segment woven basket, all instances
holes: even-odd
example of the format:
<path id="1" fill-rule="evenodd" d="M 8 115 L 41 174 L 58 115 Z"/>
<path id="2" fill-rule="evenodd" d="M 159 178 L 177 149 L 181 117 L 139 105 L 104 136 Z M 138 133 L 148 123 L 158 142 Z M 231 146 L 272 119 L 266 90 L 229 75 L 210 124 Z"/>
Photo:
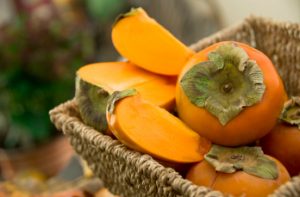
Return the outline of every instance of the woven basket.
<path id="1" fill-rule="evenodd" d="M 201 187 L 194 185 L 189 181 L 184 179 L 173 169 L 164 167 L 149 156 L 128 149 L 118 141 L 108 136 L 103 135 L 92 128 L 84 124 L 80 119 L 75 102 L 72 100 L 60 105 L 49 112 L 52 121 L 58 129 L 62 130 L 64 134 L 69 137 L 71 144 L 79 155 L 86 159 L 93 172 L 103 181 L 105 185 L 112 193 L 127 197 L 136 196 L 185 196 L 189 197 L 196 196 L 216 196 L 214 197 L 224 196 L 223 194 L 205 187 Z M 190 46 L 197 51 L 219 41 L 228 40 L 233 40 L 247 43 L 263 52 L 272 59 L 282 77 L 289 95 L 300 95 L 300 80 L 297 79 L 300 77 L 300 25 L 296 24 L 275 22 L 271 20 L 252 16 L 237 25 L 223 30 Z M 300 176 L 293 178 L 291 181 L 283 185 L 271 196 L 282 197 L 296 197 L 300 196 Z"/>

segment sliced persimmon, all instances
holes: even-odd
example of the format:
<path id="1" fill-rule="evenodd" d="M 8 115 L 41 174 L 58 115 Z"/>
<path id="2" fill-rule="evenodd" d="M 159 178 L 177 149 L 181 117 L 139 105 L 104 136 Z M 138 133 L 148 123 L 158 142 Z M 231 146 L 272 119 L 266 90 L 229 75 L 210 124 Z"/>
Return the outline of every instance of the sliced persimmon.
<path id="1" fill-rule="evenodd" d="M 159 74 L 170 75 L 178 75 L 188 59 L 195 53 L 177 39 L 167 30 L 156 21 L 147 15 L 147 13 L 141 8 L 136 9 L 133 9 L 119 18 L 112 29 L 112 40 L 115 47 L 119 53 L 130 61 L 145 69 Z"/>
<path id="2" fill-rule="evenodd" d="M 172 162 L 184 163 L 188 163 L 200 161 L 203 159 L 203 155 L 208 151 L 211 145 L 209 141 L 190 129 L 179 119 L 174 116 L 164 109 L 158 107 L 142 99 L 139 95 L 135 95 L 134 91 L 130 90 L 113 93 L 108 103 L 107 114 L 107 119 L 109 127 L 113 134 L 123 143 L 129 147 L 140 152 L 149 154 L 159 159 Z"/>
<path id="3" fill-rule="evenodd" d="M 77 72 L 76 93 L 75 98 L 78 104 L 80 114 L 84 122 L 100 131 L 105 132 L 107 127 L 105 111 L 108 97 L 112 92 L 124 90 L 128 88 L 136 88 L 143 98 L 157 106 L 164 107 L 171 110 L 175 104 L 175 80 L 171 78 L 152 73 L 140 68 L 129 62 L 104 62 L 102 63 L 98 63 L 87 65 L 79 69 Z"/>

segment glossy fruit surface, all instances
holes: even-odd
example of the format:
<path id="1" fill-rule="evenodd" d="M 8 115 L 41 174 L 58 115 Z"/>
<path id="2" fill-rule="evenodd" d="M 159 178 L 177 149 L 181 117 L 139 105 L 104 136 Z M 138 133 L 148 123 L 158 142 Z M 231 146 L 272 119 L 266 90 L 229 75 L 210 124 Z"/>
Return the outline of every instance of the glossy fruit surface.
<path id="1" fill-rule="evenodd" d="M 279 171 L 279 175 L 277 179 L 273 180 L 265 179 L 250 175 L 242 171 L 238 171 L 232 174 L 217 172 L 208 162 L 204 160 L 192 167 L 188 173 L 186 178 L 191 181 L 196 185 L 209 187 L 215 190 L 221 191 L 222 193 L 229 194 L 236 196 L 251 197 L 265 197 L 272 193 L 277 188 L 282 184 L 288 181 L 290 177 L 287 171 L 283 165 L 278 161 L 276 159 L 272 158 L 276 163 Z"/>
<path id="2" fill-rule="evenodd" d="M 274 157 L 280 161 L 287 169 L 292 176 L 298 175 L 300 172 L 300 131 L 297 126 L 293 126 L 282 123 L 275 126 L 270 133 L 260 140 L 260 144 L 262 147 L 265 153 L 270 155 Z"/>
<path id="3" fill-rule="evenodd" d="M 266 135 L 276 123 L 278 117 L 282 109 L 284 102 L 286 99 L 286 95 L 282 81 L 269 58 L 261 52 L 245 44 L 229 41 L 214 44 L 199 52 L 193 57 L 190 60 L 184 68 L 178 79 L 176 90 L 176 98 L 177 108 L 179 116 L 188 126 L 201 135 L 209 139 L 214 143 L 227 146 L 236 146 L 250 143 Z M 187 95 L 183 88 L 182 81 L 186 75 L 194 66 L 209 60 L 208 59 L 208 55 L 213 52 L 221 46 L 227 44 L 231 44 L 244 50 L 251 61 L 256 63 L 261 71 L 265 88 L 264 92 L 260 100 L 251 106 L 243 106 L 240 112 L 236 113 L 234 117 L 224 124 L 221 123 L 219 119 L 205 108 L 196 106 Z M 235 82 L 230 90 L 234 89 L 234 85 L 238 85 L 241 83 L 234 81 L 237 71 L 232 74 L 229 71 L 229 77 L 225 78 L 227 80 Z M 230 94 L 221 95 L 225 98 L 222 101 L 226 106 L 227 98 L 232 99 Z M 227 90 L 227 86 L 220 86 L 220 91 Z M 202 96 L 202 93 L 197 91 L 192 94 Z M 238 90 L 247 92 L 247 88 L 246 91 L 243 87 Z M 214 96 L 218 99 L 219 92 Z M 211 106 L 212 109 L 220 103 Z M 241 100 L 237 100 L 239 105 L 241 104 Z M 219 91 L 219 89 L 214 86 L 216 91 Z M 215 80 L 214 83 L 219 82 Z M 233 106 L 231 103 L 229 106 Z"/>

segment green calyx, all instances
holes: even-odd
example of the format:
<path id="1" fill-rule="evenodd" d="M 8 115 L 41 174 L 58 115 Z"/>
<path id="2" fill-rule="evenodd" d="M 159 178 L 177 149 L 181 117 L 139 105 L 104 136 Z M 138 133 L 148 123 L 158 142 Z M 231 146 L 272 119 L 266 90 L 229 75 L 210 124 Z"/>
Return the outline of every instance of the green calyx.
<path id="1" fill-rule="evenodd" d="M 208 54 L 208 61 L 202 62 L 194 66 L 189 70 L 185 74 L 181 80 L 180 84 L 191 103 L 199 107 L 204 108 L 217 118 L 222 125 L 226 125 L 231 120 L 235 117 L 246 107 L 251 106 L 261 101 L 265 90 L 265 86 L 263 82 L 263 74 L 260 68 L 255 61 L 250 60 L 246 52 L 241 48 L 232 43 L 228 43 L 220 46 L 214 51 Z"/>
<path id="2" fill-rule="evenodd" d="M 115 106 L 117 102 L 126 97 L 136 95 L 137 93 L 138 92 L 134 89 L 126 89 L 128 90 L 118 91 L 113 92 L 111 96 L 109 97 L 107 106 L 106 111 L 106 113 L 111 114 L 114 112 Z"/>
<path id="3" fill-rule="evenodd" d="M 131 8 L 129 12 L 123 13 L 118 15 L 115 20 L 113 24 L 114 27 L 118 22 L 124 18 L 131 16 L 134 16 L 141 8 L 139 7 L 137 8 Z"/>
<path id="4" fill-rule="evenodd" d="M 248 174 L 253 175 L 265 179 L 273 179 L 271 180 L 277 179 L 278 175 L 278 171 L 277 167 L 276 162 L 270 159 L 265 155 L 260 147 L 245 147 L 247 146 L 236 148 L 230 148 L 217 145 L 213 145 L 209 152 L 204 156 L 205 160 L 214 167 L 216 171 L 227 173 L 233 173 L 237 171 L 243 171 Z"/>
<path id="5" fill-rule="evenodd" d="M 285 103 L 284 106 L 283 110 L 281 114 L 280 119 L 284 122 L 289 124 L 298 126 L 299 130 L 300 128 L 300 97 L 293 97 Z"/>
<path id="6" fill-rule="evenodd" d="M 78 77 L 76 79 L 76 90 L 75 99 L 78 105 L 78 108 L 82 119 L 84 123 L 90 126 L 103 133 L 105 133 L 107 129 L 106 113 L 106 109 L 107 103 L 109 97 L 109 93 L 102 88 L 89 83 L 82 80 Z"/>

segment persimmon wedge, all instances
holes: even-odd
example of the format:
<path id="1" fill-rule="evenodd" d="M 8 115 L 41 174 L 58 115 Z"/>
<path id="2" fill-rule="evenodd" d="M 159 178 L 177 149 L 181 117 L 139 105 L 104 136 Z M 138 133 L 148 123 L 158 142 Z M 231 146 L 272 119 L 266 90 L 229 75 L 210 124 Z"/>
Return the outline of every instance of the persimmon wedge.
<path id="1" fill-rule="evenodd" d="M 116 49 L 119 53 L 130 61 L 143 68 L 152 72 L 165 75 L 178 75 L 188 59 L 195 53 L 177 39 L 167 30 L 156 21 L 147 15 L 147 13 L 141 8 L 136 8 L 121 16 L 116 22 L 112 30 L 112 40 Z"/>
<path id="2" fill-rule="evenodd" d="M 232 41 L 227 41 L 214 44 L 200 51 L 193 57 L 189 61 L 183 70 L 179 77 L 176 90 L 176 100 L 179 117 L 191 128 L 214 143 L 226 146 L 234 146 L 245 145 L 255 141 L 267 134 L 276 123 L 287 97 L 282 81 L 270 59 L 263 53 L 245 44 Z"/>
<path id="3" fill-rule="evenodd" d="M 137 95 L 135 90 L 131 89 L 125 91 L 113 93 L 108 102 L 106 115 L 109 127 L 113 134 L 124 144 L 131 148 L 140 152 L 149 154 L 159 159 L 172 162 L 183 163 L 188 163 L 200 161 L 203 159 L 203 155 L 208 151 L 211 145 L 209 141 L 190 129 L 174 116 L 167 111 L 152 104 L 142 99 L 138 93 Z"/>
<path id="4" fill-rule="evenodd" d="M 105 111 L 108 97 L 112 92 L 124 90 L 128 88 L 136 88 L 142 98 L 156 105 L 171 110 L 175 104 L 175 79 L 155 74 L 147 71 L 127 62 L 104 62 L 102 63 L 97 63 L 84 66 L 77 71 L 76 90 L 75 98 L 78 104 L 79 111 L 84 122 L 85 123 L 104 133 L 107 131 L 107 127 Z"/>

